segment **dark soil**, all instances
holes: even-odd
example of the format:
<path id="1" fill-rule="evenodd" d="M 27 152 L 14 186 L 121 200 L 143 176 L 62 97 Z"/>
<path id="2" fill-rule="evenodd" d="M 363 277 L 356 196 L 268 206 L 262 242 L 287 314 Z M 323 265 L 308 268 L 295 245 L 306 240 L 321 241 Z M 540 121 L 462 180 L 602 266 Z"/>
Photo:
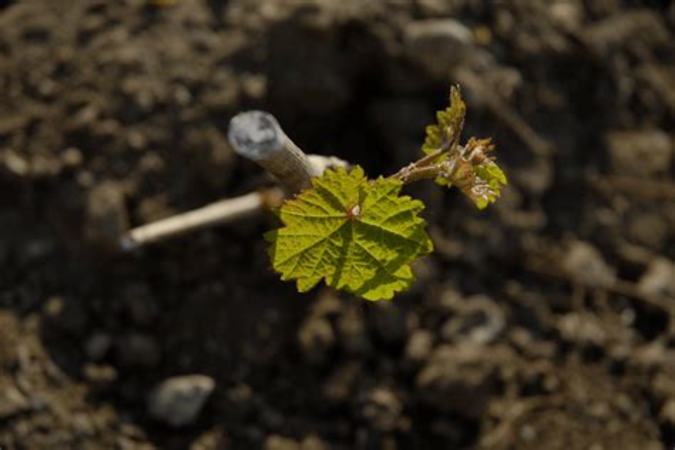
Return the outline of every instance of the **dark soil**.
<path id="1" fill-rule="evenodd" d="M 291 450 L 352 449 L 671 449 L 675 444 L 675 198 L 673 144 L 675 137 L 675 7 L 669 1 L 607 0 L 512 1 L 464 0 L 299 0 L 292 3 L 254 0 L 122 0 L 0 1 L 0 449 L 244 449 Z M 225 139 L 228 120 L 241 109 L 268 109 L 303 149 L 359 162 L 371 176 L 392 172 L 417 156 L 425 127 L 445 102 L 450 83 L 460 83 L 470 108 L 465 135 L 493 136 L 511 184 L 503 199 L 486 212 L 477 212 L 457 191 L 442 192 L 431 184 L 412 186 L 411 193 L 422 198 L 437 251 L 417 266 L 418 284 L 389 303 L 370 303 L 320 288 L 302 296 L 272 273 L 261 234 L 276 224 L 271 215 L 161 243 L 133 254 L 112 254 L 101 242 L 125 229 L 270 183 L 257 167 L 234 156 Z M 178 429 L 153 418 L 147 407 L 148 393 L 168 376 L 202 374 L 214 379 L 215 389 L 194 423 Z"/>

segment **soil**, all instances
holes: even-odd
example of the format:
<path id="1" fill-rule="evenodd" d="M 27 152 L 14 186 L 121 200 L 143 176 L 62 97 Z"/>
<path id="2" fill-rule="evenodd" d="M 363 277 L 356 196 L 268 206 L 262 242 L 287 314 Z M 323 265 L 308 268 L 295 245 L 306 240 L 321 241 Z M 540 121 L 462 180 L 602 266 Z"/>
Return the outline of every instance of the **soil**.
<path id="1" fill-rule="evenodd" d="M 293 450 L 350 449 L 667 449 L 675 447 L 675 186 L 675 7 L 670 1 L 594 0 L 492 2 L 485 0 L 301 0 L 290 2 L 251 0 L 122 0 L 14 1 L 0 1 L 0 447 L 4 449 L 242 449 Z M 503 198 L 486 212 L 477 212 L 459 193 L 425 184 L 411 186 L 410 194 L 423 198 L 436 252 L 417 265 L 418 283 L 391 302 L 369 303 L 322 288 L 303 295 L 272 273 L 261 234 L 276 224 L 272 215 L 183 237 L 124 255 L 110 251 L 105 240 L 126 229 L 271 183 L 255 165 L 234 156 L 225 137 L 229 118 L 242 109 L 270 110 L 301 148 L 361 164 L 371 176 L 391 173 L 417 156 L 425 127 L 446 101 L 449 83 L 460 83 L 469 107 L 465 136 L 492 136 L 511 183 Z M 181 427 L 151 415 L 149 392 L 176 375 L 207 375 L 216 386 L 196 418 Z"/>

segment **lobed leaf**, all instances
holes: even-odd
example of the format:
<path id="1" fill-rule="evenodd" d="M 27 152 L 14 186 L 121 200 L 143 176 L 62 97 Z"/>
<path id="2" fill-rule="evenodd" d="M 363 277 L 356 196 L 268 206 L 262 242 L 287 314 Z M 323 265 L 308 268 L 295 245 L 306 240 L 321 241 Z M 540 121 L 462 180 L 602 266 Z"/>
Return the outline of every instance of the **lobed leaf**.
<path id="1" fill-rule="evenodd" d="M 328 170 L 321 176 L 313 179 L 313 186 L 293 199 L 285 202 L 279 211 L 283 227 L 268 234 L 267 238 L 271 241 L 270 252 L 274 269 L 281 273 L 283 280 L 296 280 L 298 291 L 307 291 L 323 280 L 330 286 L 348 291 L 369 300 L 391 299 L 395 293 L 409 287 L 414 279 L 409 263 L 432 251 L 432 243 L 425 229 L 426 222 L 418 215 L 424 208 L 423 202 L 399 195 L 403 183 L 397 179 L 381 177 L 370 182 L 358 166 L 349 171 L 343 168 Z"/>

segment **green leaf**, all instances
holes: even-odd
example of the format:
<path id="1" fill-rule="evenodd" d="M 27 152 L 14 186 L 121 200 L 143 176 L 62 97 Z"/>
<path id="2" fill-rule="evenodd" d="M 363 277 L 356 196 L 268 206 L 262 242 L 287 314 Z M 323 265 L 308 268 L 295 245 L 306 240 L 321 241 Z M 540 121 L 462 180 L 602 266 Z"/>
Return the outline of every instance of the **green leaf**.
<path id="1" fill-rule="evenodd" d="M 445 109 L 436 113 L 437 124 L 426 126 L 426 138 L 421 150 L 426 154 L 430 154 L 440 150 L 449 151 L 454 144 L 458 143 L 463 126 L 466 113 L 466 106 L 461 96 L 459 87 L 452 86 L 449 99 L 449 106 Z"/>
<path id="2" fill-rule="evenodd" d="M 280 217 L 284 226 L 266 236 L 271 242 L 270 252 L 274 269 L 282 274 L 282 280 L 296 280 L 299 292 L 307 291 L 324 279 L 327 285 L 350 292 L 369 300 L 391 299 L 395 293 L 410 287 L 414 277 L 409 263 L 432 251 L 432 243 L 425 230 L 425 221 L 417 215 L 424 209 L 423 202 L 399 195 L 403 183 L 397 179 L 380 177 L 370 182 L 358 166 L 349 171 L 342 168 L 326 171 L 323 175 L 312 180 L 313 186 L 300 194 L 294 199 L 286 201 L 280 209 Z"/>

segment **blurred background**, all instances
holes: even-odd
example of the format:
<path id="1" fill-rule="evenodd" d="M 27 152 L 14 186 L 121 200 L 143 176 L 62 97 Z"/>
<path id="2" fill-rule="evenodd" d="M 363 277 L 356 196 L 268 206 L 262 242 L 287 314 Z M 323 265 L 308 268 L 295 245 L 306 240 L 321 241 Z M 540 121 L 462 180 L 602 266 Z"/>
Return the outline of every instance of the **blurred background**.
<path id="1" fill-rule="evenodd" d="M 670 1 L 606 0 L 301 0 L 273 1 L 251 0 L 4 0 L 0 2 L 0 443 L 1 449 L 263 449 L 267 450 L 398 449 L 671 449 L 675 444 L 675 197 L 673 150 L 675 134 L 675 7 Z M 228 121 L 236 112 L 254 108 L 273 112 L 290 137 L 308 152 L 337 156 L 362 165 L 371 176 L 391 173 L 418 156 L 424 128 L 447 102 L 450 83 L 460 84 L 469 108 L 464 137 L 494 137 L 498 159 L 512 181 L 500 202 L 480 213 L 460 193 L 420 182 L 408 191 L 423 200 L 436 252 L 417 265 L 418 283 L 392 302 L 370 303 L 320 288 L 302 296 L 272 273 L 261 234 L 277 224 L 272 214 L 121 254 L 109 251 L 109 238 L 127 229 L 271 183 L 257 166 L 234 155 L 225 139 Z"/>

